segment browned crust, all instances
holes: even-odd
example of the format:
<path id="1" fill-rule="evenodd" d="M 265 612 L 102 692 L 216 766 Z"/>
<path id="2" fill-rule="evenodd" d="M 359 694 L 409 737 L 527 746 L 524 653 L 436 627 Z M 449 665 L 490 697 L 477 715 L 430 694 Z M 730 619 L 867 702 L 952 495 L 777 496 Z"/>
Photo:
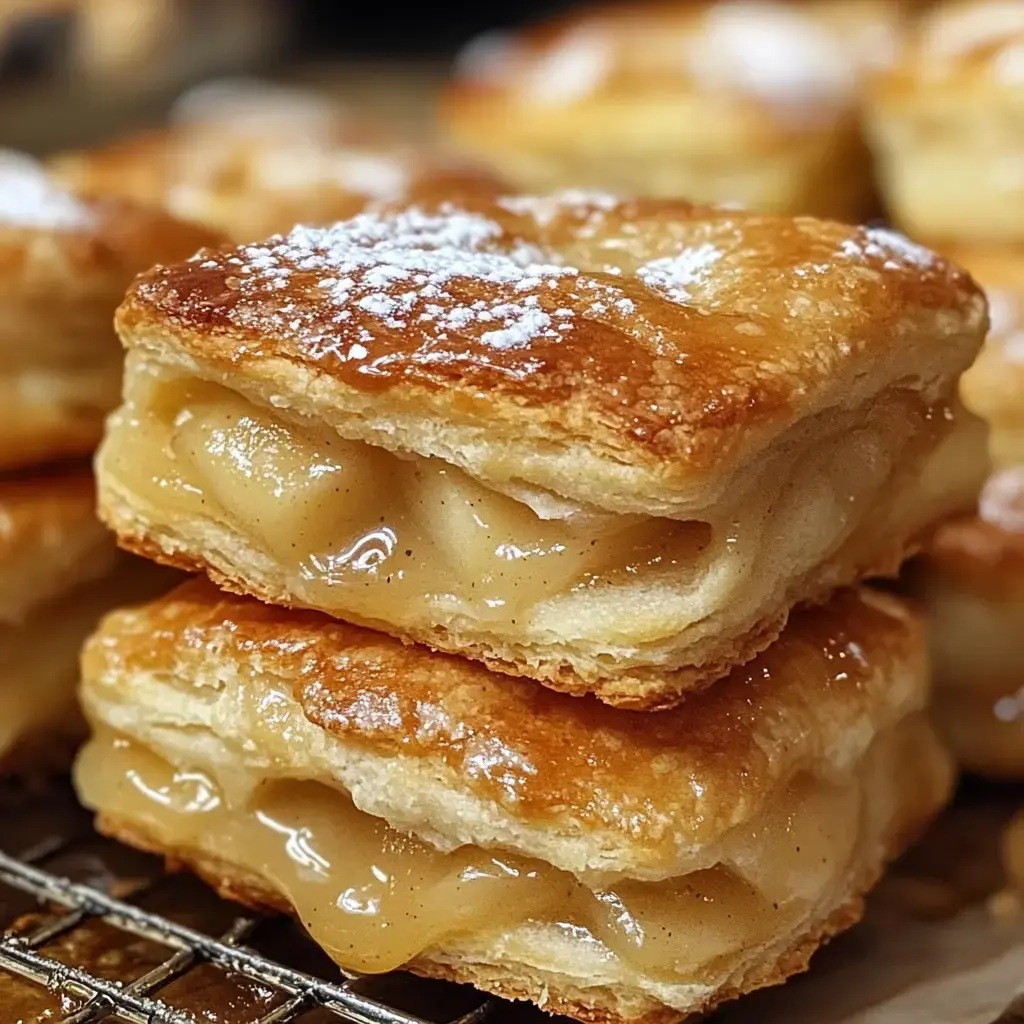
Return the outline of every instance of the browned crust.
<path id="1" fill-rule="evenodd" d="M 84 650 L 82 670 L 89 691 L 131 692 L 132 681 L 156 673 L 187 686 L 195 674 L 256 672 L 261 685 L 288 685 L 308 720 L 356 751 L 383 758 L 400 757 L 521 822 L 563 823 L 575 833 L 610 833 L 643 848 L 644 857 L 674 859 L 676 829 L 684 829 L 692 842 L 711 842 L 759 812 L 795 770 L 828 764 L 846 742 L 851 723 L 882 730 L 924 704 L 924 623 L 905 606 L 886 596 L 854 591 L 839 592 L 827 606 L 797 611 L 784 634 L 755 660 L 671 710 L 652 715 L 610 708 L 592 699 L 567 697 L 523 680 L 511 680 L 467 659 L 439 654 L 311 612 L 290 611 L 223 593 L 199 578 L 150 605 L 109 615 Z M 479 771 L 479 750 L 492 750 L 493 769 Z M 565 750 L 575 750 L 579 770 L 565 772 Z M 680 787 L 679 777 L 699 783 Z"/>
<path id="2" fill-rule="evenodd" d="M 607 705 L 624 710 L 654 712 L 672 709 L 727 675 L 734 668 L 748 663 L 772 645 L 782 633 L 796 604 L 811 605 L 827 603 L 835 588 L 818 584 L 794 596 L 782 609 L 765 616 L 743 635 L 728 638 L 719 657 L 698 665 L 671 670 L 655 667 L 638 667 L 611 677 L 584 677 L 569 664 L 549 661 L 538 664 L 523 657 L 513 661 L 496 658 L 487 646 L 453 638 L 442 625 L 420 631 L 400 632 L 389 626 L 387 632 L 406 644 L 422 644 L 440 653 L 461 655 L 479 661 L 491 670 L 506 675 L 534 680 L 554 691 L 579 697 L 593 695 Z M 242 597 L 254 597 L 263 603 L 291 609 L 297 607 L 287 594 L 226 573 L 198 553 L 182 551 L 169 552 L 145 535 L 117 532 L 117 543 L 125 550 L 152 561 L 190 573 L 202 573 L 220 589 Z M 884 554 L 872 566 L 863 566 L 850 573 L 850 580 L 895 577 L 904 561 L 919 549 L 919 542 L 915 540 Z M 379 623 L 355 623 L 358 627 L 379 628 Z"/>
<path id="3" fill-rule="evenodd" d="M 23 554 L 25 550 L 39 545 L 44 540 L 51 546 L 55 537 L 74 537 L 84 529 L 93 530 L 97 527 L 95 508 L 96 500 L 95 483 L 87 465 L 72 465 L 13 478 L 0 479 L 0 564 L 9 557 Z"/>
<path id="4" fill-rule="evenodd" d="M 311 269 L 284 244 L 203 254 L 199 260 L 154 269 L 136 280 L 117 315 L 117 327 L 127 347 L 146 349 L 159 363 L 194 362 L 199 375 L 222 381 L 251 397 L 270 386 L 304 415 L 422 422 L 462 431 L 483 430 L 496 445 L 535 443 L 555 452 L 577 448 L 621 467 L 643 469 L 668 486 L 741 463 L 808 416 L 869 399 L 896 380 L 911 380 L 942 393 L 976 353 L 986 328 L 982 294 L 965 273 L 943 260 L 927 261 L 880 243 L 878 233 L 831 222 L 710 209 L 681 201 L 631 200 L 607 209 L 584 202 L 544 220 L 511 210 L 499 196 L 475 195 L 460 205 L 499 227 L 491 251 L 507 253 L 527 242 L 551 254 L 588 247 L 594 265 L 553 279 L 530 296 L 512 284 L 455 276 L 445 285 L 447 297 L 418 295 L 399 320 L 358 303 L 368 296 L 397 302 L 410 293 L 408 279 L 380 287 L 359 269 L 341 320 L 338 301 L 321 283 L 331 266 Z M 642 262 L 708 246 L 722 250 L 713 274 L 692 286 L 692 302 L 675 302 L 631 273 L 611 274 L 600 260 L 618 241 Z M 555 323 L 561 310 L 573 312 L 560 329 L 507 348 L 490 344 L 484 320 L 452 328 L 427 308 L 461 309 L 478 302 L 503 308 L 531 299 Z M 253 260 L 288 279 L 239 270 Z M 384 224 L 401 224 L 400 210 L 382 213 Z M 827 319 L 792 311 L 827 307 Z"/>
<path id="5" fill-rule="evenodd" d="M 476 963 L 458 965 L 420 958 L 404 968 L 421 976 L 470 985 L 505 999 L 536 1003 L 549 1013 L 565 1015 L 587 1024 L 674 1024 L 686 1020 L 696 1020 L 699 1015 L 757 989 L 778 984 L 807 969 L 814 953 L 832 937 L 856 924 L 863 917 L 863 896 L 874 883 L 881 871 L 875 869 L 854 888 L 855 894 L 771 963 L 751 976 L 742 987 L 723 988 L 693 1014 L 681 1013 L 650 998 L 644 1000 L 645 1011 L 639 1016 L 626 1017 L 615 1011 L 615 995 L 606 988 L 593 989 L 594 1004 L 587 1005 L 531 978 L 513 976 L 509 969 Z M 101 833 L 148 852 L 163 856 L 168 871 L 189 871 L 199 876 L 223 897 L 258 911 L 291 915 L 293 909 L 285 898 L 262 878 L 218 858 L 191 849 L 166 850 L 145 827 L 104 811 L 96 817 L 96 827 Z"/>

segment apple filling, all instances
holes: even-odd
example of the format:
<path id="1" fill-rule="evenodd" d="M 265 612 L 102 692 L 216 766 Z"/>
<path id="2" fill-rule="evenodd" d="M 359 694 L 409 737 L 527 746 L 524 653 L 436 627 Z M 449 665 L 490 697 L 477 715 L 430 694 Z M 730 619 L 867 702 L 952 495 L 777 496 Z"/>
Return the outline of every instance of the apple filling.
<path id="1" fill-rule="evenodd" d="M 924 726 L 913 718 L 879 739 L 857 770 L 826 780 L 805 772 L 796 776 L 744 836 L 734 859 L 667 880 L 581 879 L 546 863 L 511 853 L 465 845 L 446 853 L 356 808 L 347 794 L 316 781 L 254 776 L 239 790 L 235 774 L 254 770 L 231 765 L 232 783 L 222 787 L 207 769 L 178 770 L 153 751 L 103 725 L 80 756 L 75 779 L 85 803 L 141 834 L 159 850 L 193 859 L 211 858 L 227 872 L 255 878 L 290 906 L 312 935 L 344 969 L 367 973 L 389 971 L 433 950 L 464 948 L 510 935 L 526 924 L 586 932 L 630 970 L 671 983 L 699 979 L 725 959 L 762 947 L 792 929 L 805 916 L 833 900 L 849 880 L 850 865 L 884 836 L 893 808 L 886 799 L 869 808 L 864 796 L 901 755 L 892 744 Z"/>
<path id="2" fill-rule="evenodd" d="M 897 473 L 915 473 L 942 420 L 913 394 L 887 394 L 869 416 L 830 412 L 825 440 L 807 427 L 760 461 L 712 511 L 693 521 L 612 513 L 578 506 L 551 494 L 520 500 L 486 486 L 438 457 L 402 456 L 257 405 L 225 387 L 191 378 L 171 377 L 130 363 L 125 407 L 112 418 L 101 461 L 127 487 L 151 524 L 199 523 L 211 549 L 237 558 L 238 536 L 295 603 L 368 625 L 399 626 L 420 637 L 443 622 L 534 643 L 568 639 L 619 655 L 676 638 L 687 628 L 723 614 L 748 629 L 766 606 L 841 550 L 845 559 L 870 561 L 893 544 L 892 531 L 906 528 L 897 514 L 883 530 L 881 502 Z"/>

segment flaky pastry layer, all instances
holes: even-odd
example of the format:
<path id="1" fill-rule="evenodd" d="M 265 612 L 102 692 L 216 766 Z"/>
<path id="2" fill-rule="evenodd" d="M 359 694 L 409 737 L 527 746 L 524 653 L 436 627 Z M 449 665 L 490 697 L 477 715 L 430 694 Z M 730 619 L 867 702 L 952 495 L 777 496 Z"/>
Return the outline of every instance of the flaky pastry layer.
<path id="1" fill-rule="evenodd" d="M 922 715 L 926 691 L 921 624 L 895 599 L 866 593 L 840 595 L 827 609 L 804 612 L 757 662 L 679 709 L 651 719 L 504 680 L 466 661 L 431 654 L 328 620 L 219 595 L 209 584 L 195 582 L 146 608 L 112 615 L 85 649 L 82 698 L 96 734 L 77 766 L 77 786 L 106 829 L 201 871 L 225 892 L 253 903 L 293 910 L 341 965 L 370 972 L 408 965 L 594 1020 L 674 1020 L 800 969 L 819 940 L 856 919 L 860 895 L 880 869 L 941 804 L 950 784 L 949 762 Z M 572 750 L 576 772 L 565 772 L 565 750 Z"/>
<path id="2" fill-rule="evenodd" d="M 776 636 L 792 604 L 897 565 L 923 526 L 968 504 L 978 485 L 979 466 L 946 466 L 940 451 L 954 419 L 949 397 L 986 324 L 983 302 L 967 276 L 895 235 L 836 225 L 703 210 L 686 205 L 563 197 L 500 197 L 479 210 L 391 211 L 154 271 L 134 287 L 117 319 L 129 351 L 125 407 L 114 417 L 99 465 L 102 513 L 127 547 L 184 567 L 206 569 L 222 584 L 275 602 L 316 608 L 570 690 L 628 706 L 663 707 L 751 656 Z"/>
<path id="3" fill-rule="evenodd" d="M 185 258 L 199 247 L 219 243 L 220 235 L 179 221 L 158 211 L 110 199 L 85 201 L 62 192 L 39 168 L 25 158 L 0 153 L 0 384 L 0 469 L 5 470 L 68 457 L 92 455 L 102 429 L 102 417 L 116 404 L 121 362 L 111 326 L 111 317 L 133 277 L 156 262 Z"/>

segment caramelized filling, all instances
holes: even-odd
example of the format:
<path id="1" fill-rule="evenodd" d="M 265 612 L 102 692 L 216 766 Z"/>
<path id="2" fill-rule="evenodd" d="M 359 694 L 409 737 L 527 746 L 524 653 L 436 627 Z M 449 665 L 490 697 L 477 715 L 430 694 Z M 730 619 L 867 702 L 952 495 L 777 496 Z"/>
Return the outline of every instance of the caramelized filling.
<path id="1" fill-rule="evenodd" d="M 214 857 L 218 863 L 258 879 L 288 902 L 316 940 L 346 969 L 369 973 L 391 970 L 430 950 L 491 939 L 531 923 L 585 930 L 634 971 L 670 982 L 699 980 L 721 960 L 766 943 L 788 928 L 844 877 L 858 841 L 861 787 L 856 776 L 841 785 L 801 775 L 750 837 L 749 863 L 721 864 L 662 882 L 618 881 L 587 884 L 571 874 L 523 856 L 469 846 L 445 853 L 355 808 L 345 794 L 315 782 L 260 778 L 238 799 L 202 770 L 181 771 L 140 745 L 104 727 L 85 748 L 76 767 L 77 788 L 87 804 L 138 827 L 165 851 Z"/>
<path id="2" fill-rule="evenodd" d="M 542 519 L 526 504 L 486 488 L 441 459 L 400 458 L 380 448 L 339 438 L 334 432 L 287 422 L 221 386 L 195 381 L 155 383 L 152 392 L 133 404 L 131 421 L 115 432 L 113 457 L 141 495 L 173 513 L 201 514 L 237 528 L 271 559 L 291 570 L 290 586 L 306 604 L 376 620 L 401 621 L 423 603 L 450 613 L 470 608 L 475 619 L 509 622 L 546 599 L 582 587 L 594 587 L 643 574 L 694 575 L 711 540 L 708 524 L 610 515 L 577 510 L 559 519 Z"/>

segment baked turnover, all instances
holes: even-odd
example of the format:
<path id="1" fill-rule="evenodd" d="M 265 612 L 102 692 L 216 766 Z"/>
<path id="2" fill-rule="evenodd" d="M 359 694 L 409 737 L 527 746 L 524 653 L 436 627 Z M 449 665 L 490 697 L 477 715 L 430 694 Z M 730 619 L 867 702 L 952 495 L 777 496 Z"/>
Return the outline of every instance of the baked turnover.
<path id="1" fill-rule="evenodd" d="M 95 495 L 92 478 L 82 470 L 0 482 L 0 771 L 38 771 L 57 768 L 66 769 L 71 757 L 71 741 L 83 732 L 75 701 L 79 649 L 102 615 L 128 599 L 154 596 L 158 591 L 144 583 L 156 575 L 151 568 L 118 553 L 112 539 L 94 515 Z"/>
<path id="2" fill-rule="evenodd" d="M 983 492 L 979 515 L 954 520 L 940 527 L 927 549 L 927 557 L 915 570 L 912 578 L 915 591 L 927 608 L 930 619 L 935 686 L 934 706 L 938 722 L 959 761 L 969 770 L 995 777 L 1024 779 L 1024 471 L 1024 467 L 996 473 Z"/>
<path id="3" fill-rule="evenodd" d="M 493 177 L 463 163 L 414 145 L 401 145 L 374 132 L 325 99 L 294 89 L 233 85 L 228 82 L 188 94 L 181 102 L 171 127 L 82 152 L 62 155 L 51 163 L 52 174 L 80 194 L 114 194 L 165 207 L 174 215 L 211 226 L 239 241 L 259 240 L 276 231 L 288 231 L 297 223 L 326 223 L 353 216 L 371 202 L 411 199 L 434 193 L 455 195 L 493 185 Z"/>
<path id="4" fill-rule="evenodd" d="M 947 246 L 943 250 L 971 272 L 984 289 L 989 300 L 991 327 L 983 350 L 961 381 L 961 395 L 965 404 L 989 424 L 991 454 L 996 467 L 1024 465 L 1024 250 L 961 246 L 951 249 Z"/>
<path id="5" fill-rule="evenodd" d="M 112 315 L 134 275 L 159 261 L 183 259 L 202 245 L 216 244 L 218 235 L 179 222 L 162 213 L 107 200 L 87 202 L 72 197 L 51 183 L 36 163 L 17 153 L 0 153 L 0 470 L 92 452 L 101 437 L 104 415 L 116 405 L 120 388 L 122 356 L 111 328 Z"/>
<path id="6" fill-rule="evenodd" d="M 98 461 L 102 514 L 127 548 L 183 568 L 206 570 L 222 586 L 280 604 L 310 607 L 575 692 L 634 708 L 667 706 L 756 653 L 778 635 L 791 606 L 870 573 L 896 569 L 922 527 L 974 502 L 984 459 L 944 459 L 957 376 L 976 353 L 986 326 L 985 301 L 965 273 L 889 232 L 664 203 L 571 194 L 545 198 L 505 197 L 468 211 L 446 205 L 367 214 L 325 230 L 302 228 L 262 244 L 215 252 L 141 276 L 116 317 L 128 353 L 125 404 L 112 418 Z"/>
<path id="7" fill-rule="evenodd" d="M 951 783 L 951 764 L 927 722 L 923 631 L 920 622 L 892 597 L 844 591 L 823 608 L 798 612 L 778 642 L 755 661 L 673 711 L 654 716 L 612 709 L 490 673 L 478 663 L 437 654 L 307 612 L 291 612 L 222 593 L 195 580 L 157 603 L 110 616 L 84 651 L 82 699 L 95 734 L 76 765 L 78 792 L 106 832 L 195 869 L 226 894 L 248 903 L 292 911 L 343 968 L 371 974 L 402 967 L 463 982 L 587 1020 L 670 1022 L 801 970 L 819 943 L 859 918 L 861 897 L 882 868 L 944 803 Z"/>
<path id="8" fill-rule="evenodd" d="M 950 253 L 976 276 L 988 294 L 992 327 L 979 358 L 961 379 L 961 393 L 965 404 L 988 422 L 991 454 L 996 470 L 982 491 L 977 514 L 961 517 L 941 527 L 925 548 L 926 557 L 912 575 L 915 591 L 930 611 L 938 719 L 957 756 L 968 769 L 989 775 L 1024 778 L 1024 399 L 1024 259 L 1010 250 L 959 247 Z"/>
<path id="9" fill-rule="evenodd" d="M 492 164 L 520 188 L 541 191 L 569 186 L 600 187 L 631 194 L 689 198 L 777 212 L 817 214 L 855 220 L 868 213 L 871 203 L 870 162 L 859 131 L 858 85 L 869 64 L 886 60 L 895 48 L 898 28 L 911 5 L 866 1 L 813 3 L 726 2 L 636 3 L 590 8 L 518 35 L 487 36 L 471 44 L 459 61 L 439 113 L 443 130 L 459 148 Z"/>
<path id="10" fill-rule="evenodd" d="M 988 242 L 1024 240 L 1024 181 L 1019 160 L 1024 138 L 1021 122 L 1024 114 L 1024 6 L 1015 0 L 959 0 L 936 4 L 906 41 L 900 58 L 871 87 L 869 126 L 880 160 L 882 184 L 891 213 L 904 228 L 916 236 Z"/>

